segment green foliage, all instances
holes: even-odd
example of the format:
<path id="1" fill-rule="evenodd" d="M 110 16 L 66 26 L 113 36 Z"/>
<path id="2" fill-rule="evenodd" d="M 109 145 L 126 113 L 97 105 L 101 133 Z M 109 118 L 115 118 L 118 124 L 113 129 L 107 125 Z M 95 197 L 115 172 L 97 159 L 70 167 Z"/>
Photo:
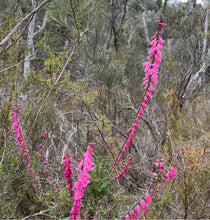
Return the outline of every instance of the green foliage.
<path id="1" fill-rule="evenodd" d="M 201 66 L 203 39 L 209 35 L 204 31 L 205 11 L 198 3 L 190 12 L 188 3 L 170 4 L 165 1 L 165 6 L 158 1 L 124 1 L 111 1 L 83 0 L 52 1 L 36 13 L 35 32 L 42 26 L 44 14 L 48 15 L 46 26 L 33 40 L 35 53 L 30 62 L 31 68 L 27 79 L 23 78 L 23 69 L 25 56 L 29 51 L 27 47 L 28 35 L 27 20 L 14 34 L 7 44 L 0 48 L 0 183 L 0 219 L 19 219 L 27 216 L 31 219 L 47 219 L 54 218 L 69 219 L 69 213 L 73 204 L 66 185 L 61 164 L 63 153 L 70 152 L 75 162 L 72 166 L 74 171 L 73 182 L 76 182 L 78 173 L 75 169 L 80 161 L 89 142 L 96 142 L 94 149 L 94 168 L 82 202 L 80 219 L 110 219 L 122 217 L 147 189 L 147 183 L 152 169 L 151 162 L 155 156 L 155 145 L 168 161 L 175 161 L 178 177 L 157 190 L 148 214 L 148 218 L 164 219 L 191 218 L 208 218 L 207 208 L 208 200 L 208 173 L 207 164 L 208 160 L 210 119 L 209 106 L 209 85 L 196 86 L 185 85 L 188 76 L 192 79 Z M 148 45 L 144 34 L 147 27 L 150 38 L 156 30 L 155 17 L 164 9 L 167 25 L 162 33 L 163 39 L 167 41 L 162 49 L 162 59 L 157 88 L 152 101 L 148 103 L 149 107 L 139 127 L 128 154 L 133 157 L 128 173 L 118 181 L 113 182 L 115 174 L 111 170 L 127 134 L 126 131 L 131 125 L 143 96 L 142 80 L 144 73 L 142 63 L 146 61 Z M 29 154 L 32 159 L 31 166 L 40 174 L 39 178 L 46 196 L 46 203 L 37 195 L 36 188 L 26 169 L 25 164 L 11 127 L 11 107 L 19 102 L 23 108 L 21 119 L 24 140 L 29 150 Z M 17 23 L 32 10 L 32 1 L 0 0 L 1 9 L 0 20 L 0 40 L 7 36 Z M 46 144 L 43 150 L 52 171 L 52 181 L 58 190 L 56 197 L 43 168 L 38 146 L 42 141 Z M 88 27 L 88 31 L 76 50 L 57 85 L 53 86 L 61 71 L 79 36 Z M 38 138 L 45 128 L 49 131 L 49 136 L 43 141 Z M 28 136 L 33 123 L 35 124 L 30 139 Z M 25 28 L 25 32 L 15 43 L 14 41 Z M 43 104 L 43 107 L 35 121 L 38 111 Z M 52 89 L 49 99 L 43 102 Z M 8 49 L 5 47 L 14 42 L 13 46 Z M 145 13 L 146 27 L 142 18 Z M 116 51 L 115 39 L 118 47 Z M 114 27 L 117 34 L 114 35 Z"/>

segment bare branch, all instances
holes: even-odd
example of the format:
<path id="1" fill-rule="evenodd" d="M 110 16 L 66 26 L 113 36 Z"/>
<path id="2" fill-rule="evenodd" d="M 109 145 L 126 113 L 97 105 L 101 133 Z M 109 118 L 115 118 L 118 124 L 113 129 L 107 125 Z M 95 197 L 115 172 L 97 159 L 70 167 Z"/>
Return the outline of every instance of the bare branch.
<path id="1" fill-rule="evenodd" d="M 33 16 L 35 16 L 33 15 L 39 11 L 37 10 L 39 10 L 45 5 L 49 2 L 53 0 L 46 0 L 38 6 L 33 10 L 24 18 L 18 22 L 12 30 L 0 43 L 0 47 L 4 46 L 11 38 L 17 31 L 18 29 L 22 24 Z M 22 35 L 25 32 L 22 32 L 21 34 Z M 27 29 L 25 27 L 25 30 L 24 31 Z"/>
<path id="2" fill-rule="evenodd" d="M 34 37 L 45 29 L 46 24 L 48 15 L 46 14 L 48 13 L 46 13 L 43 19 L 43 22 L 41 27 L 39 27 L 39 30 L 33 34 Z"/>
<path id="3" fill-rule="evenodd" d="M 49 211 L 50 211 L 50 209 L 46 209 L 48 210 L 41 211 L 38 213 L 33 214 L 25 217 L 20 220 L 25 220 L 32 217 L 42 215 L 53 217 L 54 216 L 52 216 L 48 214 L 44 214 Z"/>
<path id="4" fill-rule="evenodd" d="M 1 73 L 15 67 L 24 62 L 24 60 L 21 60 L 21 61 L 13 65 L 6 68 L 2 70 L 0 70 L 0 74 Z"/>

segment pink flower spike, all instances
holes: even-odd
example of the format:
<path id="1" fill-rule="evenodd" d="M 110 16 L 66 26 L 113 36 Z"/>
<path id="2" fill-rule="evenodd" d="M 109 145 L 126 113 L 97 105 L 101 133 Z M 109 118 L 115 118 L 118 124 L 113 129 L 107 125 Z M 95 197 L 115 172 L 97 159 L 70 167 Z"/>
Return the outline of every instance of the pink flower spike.
<path id="1" fill-rule="evenodd" d="M 138 217 L 140 213 L 140 208 L 138 204 L 135 208 L 135 217 L 137 218 Z"/>
<path id="2" fill-rule="evenodd" d="M 93 143 L 89 143 L 89 145 L 93 146 L 97 144 L 95 143 L 91 142 Z"/>
<path id="3" fill-rule="evenodd" d="M 146 211 L 148 210 L 148 207 L 145 201 L 143 200 L 144 199 L 140 200 L 140 203 L 143 209 Z"/>
<path id="4" fill-rule="evenodd" d="M 151 198 L 148 193 L 146 193 L 146 197 L 145 198 L 148 204 L 150 204 L 152 200 L 151 199 Z"/>
<path id="5" fill-rule="evenodd" d="M 90 175 L 86 172 L 94 170 L 93 169 L 92 154 L 93 149 L 89 146 L 88 147 L 86 153 L 83 154 L 83 160 L 82 160 L 77 168 L 80 172 L 79 177 L 78 175 L 78 180 L 73 187 L 72 190 L 75 190 L 76 188 L 76 191 L 74 195 L 74 201 L 73 206 L 71 210 L 70 215 L 72 215 L 72 219 L 78 219 L 78 215 L 80 210 L 80 208 L 79 208 L 82 203 L 82 201 L 81 199 L 84 195 L 84 191 L 86 187 L 89 183 Z"/>

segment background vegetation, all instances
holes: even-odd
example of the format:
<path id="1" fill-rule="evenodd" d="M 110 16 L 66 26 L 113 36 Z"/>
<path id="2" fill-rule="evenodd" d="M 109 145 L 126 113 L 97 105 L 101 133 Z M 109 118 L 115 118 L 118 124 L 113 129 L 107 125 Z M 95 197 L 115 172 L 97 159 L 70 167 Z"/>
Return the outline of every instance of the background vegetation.
<path id="1" fill-rule="evenodd" d="M 175 179 L 158 188 L 158 192 L 153 197 L 154 202 L 146 218 L 157 219 L 209 219 L 209 175 L 208 171 L 210 127 L 210 110 L 209 92 L 210 68 L 209 64 L 210 56 L 208 26 L 209 5 L 204 1 L 202 5 L 191 0 L 185 3 L 170 3 L 170 1 L 147 0 L 50 0 L 46 1 L 32 0 L 0 0 L 0 125 L 0 219 L 23 219 L 68 218 L 73 202 L 66 186 L 62 168 L 62 159 L 65 152 L 69 152 L 75 162 L 72 167 L 76 168 L 89 142 L 95 142 L 93 159 L 94 167 L 89 184 L 86 190 L 81 209 L 81 219 L 109 219 L 120 218 L 147 190 L 154 159 L 159 155 L 164 156 L 168 162 L 175 162 L 178 173 Z M 156 18 L 161 14 L 165 16 L 167 24 L 161 35 L 166 42 L 162 50 L 162 61 L 158 81 L 157 89 L 135 137 L 129 153 L 133 158 L 127 174 L 118 181 L 113 182 L 112 167 L 126 137 L 126 132 L 134 118 L 142 99 L 144 70 L 142 64 L 146 59 L 150 40 L 157 28 Z M 27 171 L 13 133 L 11 112 L 12 106 L 20 102 L 23 109 L 21 121 L 24 137 L 33 159 L 33 167 L 40 175 L 40 181 L 46 194 L 45 202 L 37 195 L 35 187 Z M 49 131 L 43 150 L 52 171 L 52 180 L 58 191 L 55 197 L 45 174 L 38 152 L 39 137 L 45 128 Z M 45 1 L 45 6 L 35 9 Z"/>

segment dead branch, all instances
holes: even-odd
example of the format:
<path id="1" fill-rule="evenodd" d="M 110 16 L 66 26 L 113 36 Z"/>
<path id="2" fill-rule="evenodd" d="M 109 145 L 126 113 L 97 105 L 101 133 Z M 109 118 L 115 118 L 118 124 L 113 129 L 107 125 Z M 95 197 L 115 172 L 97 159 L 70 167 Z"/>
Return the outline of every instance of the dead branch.
<path id="1" fill-rule="evenodd" d="M 26 21 L 32 17 L 33 17 L 35 13 L 36 13 L 45 5 L 51 1 L 53 0 L 45 0 L 44 2 L 39 5 L 26 16 L 24 17 L 26 18 L 24 18 L 18 22 L 12 30 L 0 43 L 0 47 L 4 46 L 11 38 L 17 31 L 20 26 Z M 25 32 L 22 32 L 21 34 L 22 35 Z M 25 30 L 24 31 L 27 29 L 25 27 Z"/>

